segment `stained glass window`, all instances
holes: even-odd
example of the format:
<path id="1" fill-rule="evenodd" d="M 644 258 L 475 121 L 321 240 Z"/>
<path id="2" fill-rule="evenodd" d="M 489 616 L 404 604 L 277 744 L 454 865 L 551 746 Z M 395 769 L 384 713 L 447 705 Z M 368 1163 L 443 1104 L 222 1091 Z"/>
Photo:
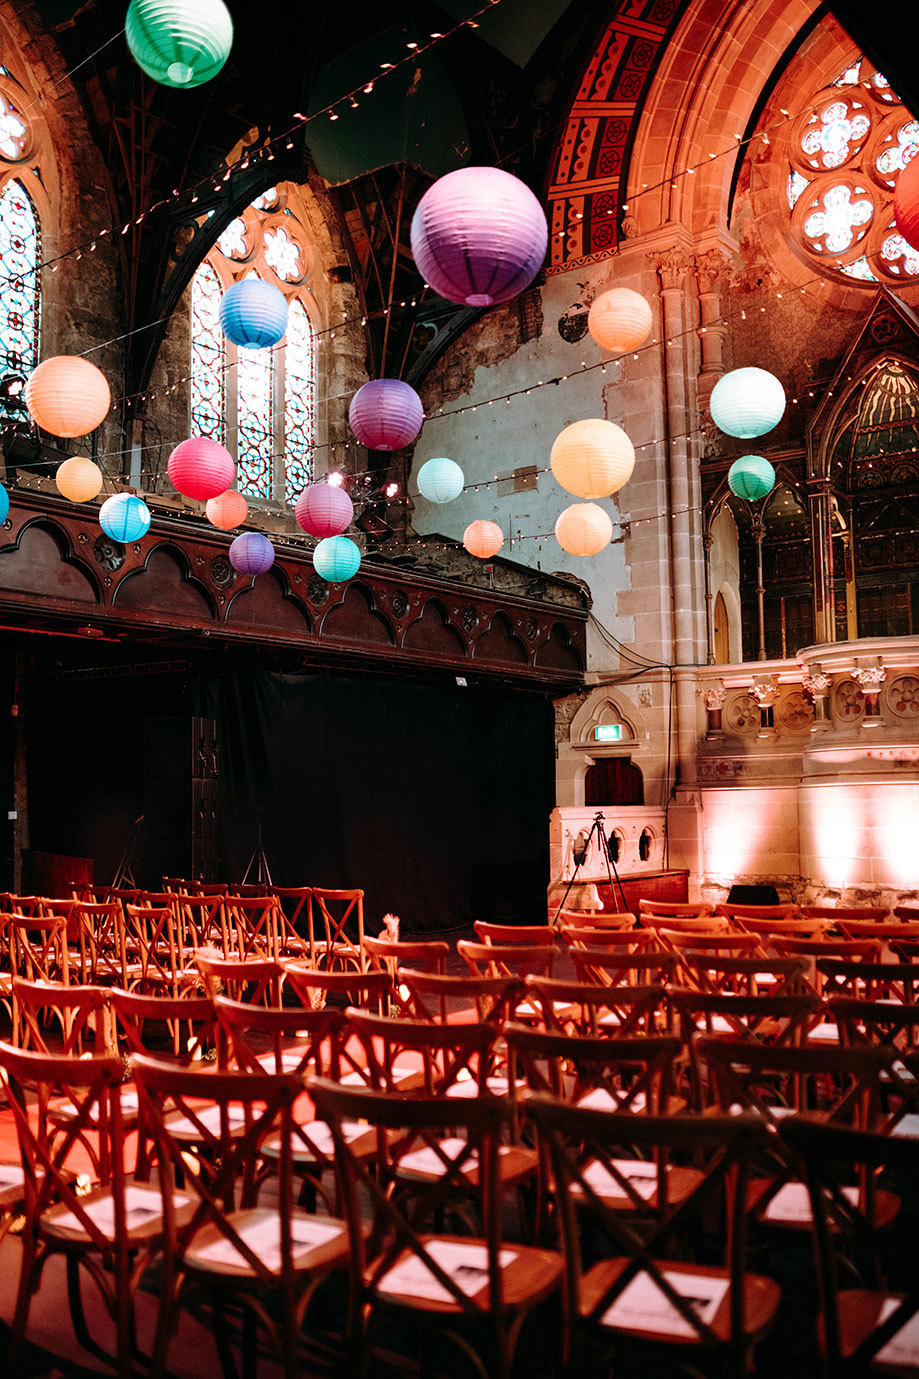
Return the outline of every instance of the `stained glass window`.
<path id="1" fill-rule="evenodd" d="M 315 436 L 315 332 L 296 285 L 307 276 L 310 249 L 297 235 L 297 223 L 285 208 L 290 193 L 283 188 L 270 188 L 222 233 L 209 260 L 200 265 L 193 280 L 191 303 L 192 335 L 192 433 L 212 436 L 228 447 L 238 462 L 237 487 L 248 496 L 292 503 L 312 477 Z M 247 259 L 252 271 L 283 286 L 289 302 L 289 324 L 284 343 L 272 349 L 246 350 L 225 341 L 219 326 L 219 305 L 223 288 L 214 264 L 225 266 L 236 279 L 241 256 Z"/>
<path id="2" fill-rule="evenodd" d="M 37 268 L 40 261 L 40 232 L 37 214 L 28 193 L 18 180 L 7 181 L 0 197 L 0 275 L 4 279 L 0 300 L 0 379 L 5 381 L 9 376 L 24 378 L 36 367 L 39 355 L 40 307 L 40 288 Z M 3 389 L 3 400 L 0 404 L 0 415 L 22 415 L 23 407 L 19 399 L 19 385 L 14 383 L 12 387 Z"/>
<path id="3" fill-rule="evenodd" d="M 205 262 L 198 269 L 193 279 L 191 297 L 191 434 L 207 436 L 226 444 L 226 378 L 224 337 L 219 325 L 220 283 L 214 268 Z"/>

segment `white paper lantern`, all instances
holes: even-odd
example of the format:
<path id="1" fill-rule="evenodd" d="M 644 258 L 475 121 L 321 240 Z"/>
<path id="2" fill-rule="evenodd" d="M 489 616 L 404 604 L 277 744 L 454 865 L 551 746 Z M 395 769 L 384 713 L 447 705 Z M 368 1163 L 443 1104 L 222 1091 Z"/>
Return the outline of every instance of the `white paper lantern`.
<path id="1" fill-rule="evenodd" d="M 586 419 L 567 426 L 557 437 L 550 454 L 550 464 L 554 477 L 565 490 L 579 497 L 593 499 L 609 496 L 619 490 L 631 477 L 635 461 L 634 447 L 625 432 L 617 424 L 601 419 Z"/>

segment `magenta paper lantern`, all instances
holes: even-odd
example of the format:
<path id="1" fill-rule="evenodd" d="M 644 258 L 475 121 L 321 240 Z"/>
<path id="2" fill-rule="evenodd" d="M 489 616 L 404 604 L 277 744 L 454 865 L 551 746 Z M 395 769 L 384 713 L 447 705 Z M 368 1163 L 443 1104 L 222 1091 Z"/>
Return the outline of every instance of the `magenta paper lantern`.
<path id="1" fill-rule="evenodd" d="M 417 436 L 425 419 L 420 397 L 410 385 L 398 379 L 384 378 L 367 382 L 356 393 L 349 407 L 349 423 L 357 440 L 369 449 L 379 451 L 396 451 L 410 444 Z"/>
<path id="2" fill-rule="evenodd" d="M 274 564 L 275 552 L 272 543 L 262 532 L 244 532 L 233 540 L 229 548 L 229 560 L 234 569 L 243 575 L 255 576 L 266 572 Z"/>
<path id="3" fill-rule="evenodd" d="M 321 539 L 326 539 L 343 533 L 352 522 L 354 510 L 350 496 L 340 487 L 327 483 L 315 483 L 305 488 L 296 501 L 294 512 L 297 522 L 306 533 Z"/>
<path id="4" fill-rule="evenodd" d="M 167 467 L 168 477 L 178 492 L 189 498 L 203 501 L 220 496 L 231 486 L 235 478 L 235 464 L 229 452 L 217 442 L 207 437 L 193 437 L 182 442 L 171 452 Z"/>
<path id="5" fill-rule="evenodd" d="M 498 168 L 477 166 L 458 169 L 438 179 L 420 200 L 411 225 L 411 249 L 418 270 L 435 291 L 450 301 L 472 306 L 486 306 L 512 298 L 525 289 L 539 272 L 546 254 L 549 232 L 541 203 L 521 180 Z"/>

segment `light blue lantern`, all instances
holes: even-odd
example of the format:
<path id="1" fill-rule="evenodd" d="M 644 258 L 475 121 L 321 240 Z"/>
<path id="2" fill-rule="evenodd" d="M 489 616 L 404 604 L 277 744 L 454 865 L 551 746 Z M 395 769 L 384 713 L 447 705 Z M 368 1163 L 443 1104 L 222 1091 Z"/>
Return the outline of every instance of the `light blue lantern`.
<path id="1" fill-rule="evenodd" d="M 357 572 L 361 563 L 361 554 L 357 545 L 348 537 L 338 535 L 320 541 L 313 552 L 313 564 L 315 570 L 325 581 L 339 583 L 351 579 Z"/>
<path id="2" fill-rule="evenodd" d="M 158 82 L 169 87 L 183 89 L 196 87 L 215 77 L 226 63 L 233 42 L 233 21 L 223 0 L 131 0 L 125 20 L 125 35 L 131 55 L 145 73 Z"/>
<path id="3" fill-rule="evenodd" d="M 430 459 L 420 469 L 417 476 L 418 488 L 423 497 L 434 504 L 443 504 L 453 501 L 463 490 L 465 481 L 463 472 L 459 465 L 448 458 L 440 457 Z"/>
<path id="4" fill-rule="evenodd" d="M 763 457 L 751 454 L 740 457 L 732 464 L 728 473 L 728 485 L 732 492 L 738 497 L 751 502 L 757 501 L 767 496 L 773 489 L 775 482 L 775 471 L 770 462 Z"/>
<path id="5" fill-rule="evenodd" d="M 6 522 L 9 512 L 10 504 L 8 492 L 6 488 L 0 485 L 0 523 Z"/>
<path id="6" fill-rule="evenodd" d="M 716 384 L 710 397 L 710 410 L 712 418 L 721 431 L 735 437 L 745 439 L 761 436 L 774 428 L 782 418 L 786 403 L 785 392 L 779 380 L 768 371 L 755 367 L 745 367 L 728 372 Z"/>
<path id="7" fill-rule="evenodd" d="M 137 541 L 148 532 L 151 521 L 151 514 L 145 502 L 133 494 L 119 493 L 108 498 L 103 504 L 99 513 L 99 522 L 104 533 L 112 539 L 122 543 Z"/>
<path id="8" fill-rule="evenodd" d="M 288 321 L 288 303 L 283 293 L 275 286 L 258 278 L 246 278 L 233 284 L 224 292 L 219 309 L 220 326 L 227 338 L 240 347 L 258 349 L 270 347 L 278 343 L 286 333 Z"/>

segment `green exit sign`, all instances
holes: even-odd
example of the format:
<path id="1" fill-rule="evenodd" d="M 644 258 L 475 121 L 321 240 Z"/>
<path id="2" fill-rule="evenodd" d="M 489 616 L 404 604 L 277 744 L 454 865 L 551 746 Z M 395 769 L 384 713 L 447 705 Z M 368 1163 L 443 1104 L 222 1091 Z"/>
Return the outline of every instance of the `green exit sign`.
<path id="1" fill-rule="evenodd" d="M 615 724 L 613 725 L 601 725 L 595 726 L 594 733 L 595 740 L 598 742 L 613 742 L 620 741 L 622 737 L 623 724 Z"/>

